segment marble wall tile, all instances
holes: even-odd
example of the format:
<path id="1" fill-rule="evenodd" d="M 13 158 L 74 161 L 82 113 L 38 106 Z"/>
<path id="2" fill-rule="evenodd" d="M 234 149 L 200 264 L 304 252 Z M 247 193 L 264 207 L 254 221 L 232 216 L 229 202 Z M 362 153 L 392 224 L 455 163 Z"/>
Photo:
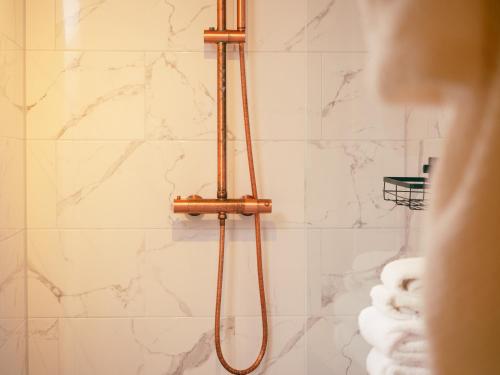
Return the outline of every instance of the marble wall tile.
<path id="1" fill-rule="evenodd" d="M 28 138 L 33 139 L 135 139 L 144 137 L 144 61 L 142 53 L 76 52 L 52 52 L 36 51 L 27 53 L 27 64 L 28 68 L 27 79 L 29 83 L 27 94 L 27 124 Z"/>
<path id="2" fill-rule="evenodd" d="M 169 288 L 184 301 L 187 308 L 181 315 L 214 315 L 215 285 L 218 254 L 218 229 L 209 231 L 151 231 L 147 233 L 146 247 L 149 259 L 148 274 L 155 275 L 156 283 Z M 305 314 L 305 288 L 304 279 L 299 275 L 305 275 L 306 253 L 304 230 L 274 230 L 264 232 L 263 240 L 264 268 L 268 310 L 271 315 L 289 315 L 300 316 Z M 223 313 L 227 315 L 245 316 L 250 315 L 259 316 L 260 312 L 257 290 L 255 248 L 253 230 L 231 230 L 227 232 L 224 294 L 223 295 Z M 147 288 L 152 300 L 155 293 L 163 295 L 157 284 L 156 288 Z M 196 274 L 189 271 L 196 268 Z"/>
<path id="3" fill-rule="evenodd" d="M 23 319 L 26 315 L 26 294 L 25 271 L 26 260 L 25 257 L 25 230 L 0 230 L 0 319 Z"/>
<path id="4" fill-rule="evenodd" d="M 138 50 L 202 51 L 204 47 L 202 31 L 216 24 L 216 4 L 212 1 L 191 0 L 187 1 L 174 0 L 162 2 L 147 0 L 139 2 L 132 0 L 116 0 L 96 2 L 84 1 L 56 0 L 56 49 Z M 250 50 L 269 51 L 290 51 L 306 49 L 305 27 L 307 10 L 306 0 L 292 0 L 268 1 L 260 0 L 252 3 L 248 10 L 248 46 Z M 231 3 L 228 7 L 228 28 L 234 27 L 233 7 Z M 288 17 L 281 17 L 279 28 L 276 24 L 276 16 L 284 12 Z M 113 33 L 106 32 L 111 28 Z"/>
<path id="5" fill-rule="evenodd" d="M 308 308 L 310 314 L 334 316 L 341 315 L 357 315 L 365 306 L 370 305 L 369 292 L 372 287 L 379 283 L 379 274 L 386 263 L 407 254 L 407 240 L 403 231 L 396 229 L 331 229 L 308 231 Z"/>
<path id="6" fill-rule="evenodd" d="M 4 48 L 11 49 L 24 49 L 24 1 L 14 0 L 0 0 L 0 43 Z"/>
<path id="7" fill-rule="evenodd" d="M 56 211 L 58 196 L 56 174 L 56 141 L 28 141 L 26 153 L 26 197 L 28 209 L 27 212 L 27 227 L 32 228 L 53 228 L 57 227 L 57 211 Z"/>
<path id="8" fill-rule="evenodd" d="M 366 370 L 365 360 L 369 350 L 369 346 L 362 338 L 359 333 L 356 316 L 342 316 L 340 317 L 312 317 L 308 319 L 314 323 L 307 334 L 308 349 L 307 354 L 307 374 L 322 375 L 366 375 Z"/>
<path id="9" fill-rule="evenodd" d="M 194 228 L 213 227 L 214 221 L 210 215 L 194 219 L 171 213 L 171 201 L 176 195 L 187 196 L 196 193 L 208 198 L 216 195 L 216 150 L 214 141 L 178 142 L 145 142 L 141 141 L 119 142 L 90 142 L 60 141 L 55 144 L 51 141 L 30 142 L 29 180 L 31 185 L 28 196 L 34 208 L 29 218 L 35 227 L 58 228 L 150 228 L 183 227 Z M 255 142 L 255 158 L 260 196 L 274 198 L 274 214 L 262 218 L 266 228 L 299 228 L 303 226 L 304 210 L 303 190 L 304 148 L 302 142 Z M 250 193 L 249 181 L 244 142 L 229 142 L 228 149 L 228 188 L 231 196 L 239 197 Z M 245 228 L 253 227 L 253 219 L 233 217 L 229 225 Z M 282 171 L 280 179 L 263 179 L 278 170 Z"/>
<path id="10" fill-rule="evenodd" d="M 24 52 L 21 50 L 5 50 L 0 45 L 0 113 L 2 113 L 0 131 L 0 137 L 23 139 L 24 135 L 24 112 L 23 108 L 24 102 Z"/>
<path id="11" fill-rule="evenodd" d="M 212 48 L 208 53 L 147 53 L 146 58 L 147 115 L 146 124 L 148 139 L 214 139 L 216 135 L 216 60 Z M 261 53 L 249 52 L 247 59 L 248 86 L 253 139 L 272 140 L 300 140 L 304 138 L 306 90 L 306 55 L 297 53 Z M 230 139 L 244 139 L 243 123 L 241 107 L 241 95 L 238 54 L 229 54 L 228 71 L 228 135 Z"/>
<path id="12" fill-rule="evenodd" d="M 307 50 L 312 52 L 319 51 L 324 52 L 345 51 L 361 51 L 366 49 L 361 24 L 361 19 L 356 1 L 350 0 L 308 0 L 307 41 Z"/>
<path id="13" fill-rule="evenodd" d="M 56 375 L 84 374 L 103 375 L 118 372 L 125 375 L 141 373 L 154 375 L 167 374 L 194 374 L 223 373 L 222 369 L 216 358 L 213 341 L 214 335 L 212 319 L 206 318 L 191 319 L 187 318 L 127 318 L 123 319 L 35 319 L 30 321 L 30 370 L 37 375 L 47 374 Z M 305 370 L 304 320 L 300 318 L 276 318 L 269 321 L 272 328 L 268 356 L 257 374 L 270 375 L 282 374 L 303 375 Z M 245 367 L 251 362 L 260 342 L 260 322 L 258 318 L 228 318 L 223 321 L 222 332 L 224 353 L 234 366 Z"/>
<path id="14" fill-rule="evenodd" d="M 170 185 L 164 179 L 164 174 L 170 166 L 170 162 L 175 163 L 178 150 L 167 150 L 169 156 L 163 156 L 141 141 L 131 141 L 129 142 L 58 142 L 56 146 L 56 158 L 57 204 L 55 208 L 58 227 L 65 228 L 142 228 L 150 226 L 154 227 L 160 224 L 157 220 L 160 213 L 168 211 L 167 198 L 159 200 L 161 193 L 169 194 L 164 189 Z"/>
<path id="15" fill-rule="evenodd" d="M 143 315 L 142 307 L 139 300 L 141 287 L 138 275 L 142 266 L 139 254 L 144 251 L 144 234 L 140 231 L 51 231 L 29 230 L 27 239 L 29 259 L 28 273 L 29 307 L 29 317 L 45 317 L 70 316 L 74 317 L 97 316 L 126 316 L 128 312 Z"/>
<path id="16" fill-rule="evenodd" d="M 0 228 L 9 229 L 20 229 L 24 228 L 25 220 L 25 191 L 24 152 L 24 145 L 23 141 L 18 139 L 0 138 L 0 179 L 2 182 L 0 185 Z"/>
<path id="17" fill-rule="evenodd" d="M 191 230 L 123 231 L 97 230 L 46 231 L 32 230 L 28 234 L 29 268 L 29 317 L 88 317 L 149 316 L 197 317 L 214 316 L 218 247 L 218 229 L 210 230 Z M 298 275 L 305 275 L 305 240 L 303 230 L 284 230 L 265 234 L 263 246 L 268 309 L 271 315 L 303 315 L 305 311 L 305 282 Z M 248 316 L 259 316 L 259 303 L 256 282 L 256 268 L 253 230 L 228 231 L 223 314 L 227 315 Z"/>
<path id="18" fill-rule="evenodd" d="M 135 0 L 84 1 L 56 0 L 56 49 L 114 50 L 203 50 L 202 30 L 215 23 L 215 3 L 207 0 L 177 0 L 167 1 L 143 0 L 139 2 Z"/>
<path id="19" fill-rule="evenodd" d="M 27 375 L 26 348 L 26 325 L 24 319 L 0 319 L 0 370 L 2 374 L 11 375 Z"/>
<path id="20" fill-rule="evenodd" d="M 445 138 L 450 127 L 450 124 L 454 114 L 451 109 L 441 109 L 433 107 L 408 107 L 405 112 L 406 124 L 406 140 L 411 141 L 429 139 L 441 139 Z"/>
<path id="21" fill-rule="evenodd" d="M 369 55 L 365 53 L 338 53 L 334 54 L 324 54 L 321 62 L 322 76 L 321 81 L 314 81 L 321 84 L 321 127 L 319 131 L 322 139 L 359 139 L 370 140 L 379 139 L 404 140 L 405 124 L 404 109 L 397 107 L 392 107 L 377 100 L 368 87 L 368 75 L 366 71 L 366 66 Z"/>
<path id="22" fill-rule="evenodd" d="M 307 50 L 306 26 L 307 18 L 307 0 L 275 0 L 271 1 L 261 0 L 256 0 L 248 3 L 247 18 L 248 48 L 254 51 L 303 51 Z"/>
<path id="23" fill-rule="evenodd" d="M 382 176 L 403 175 L 404 169 L 404 141 L 365 141 L 361 142 L 319 141 L 309 142 L 307 152 L 306 193 L 306 221 L 310 227 L 351 227 L 355 228 L 374 227 L 404 227 L 404 211 L 396 209 L 392 203 L 383 201 L 382 193 L 383 185 Z"/>
<path id="24" fill-rule="evenodd" d="M 25 154 L 24 103 L 24 1 L 16 0 L 0 0 L 0 373 L 8 375 L 26 375 L 26 317 L 25 238 Z"/>
<path id="25" fill-rule="evenodd" d="M 49 318 L 45 319 L 30 319 L 28 323 L 29 331 L 28 341 L 29 375 L 60 375 L 59 368 L 59 319 L 55 318 Z"/>
<path id="26" fill-rule="evenodd" d="M 42 50 L 50 50 L 55 48 L 55 0 L 26 0 L 26 49 L 31 50 L 39 49 Z"/>
<path id="27" fill-rule="evenodd" d="M 214 72 L 216 72 L 216 65 L 213 58 L 206 58 L 202 52 L 190 53 L 146 53 L 146 134 L 149 139 L 216 139 L 216 78 Z"/>
<path id="28" fill-rule="evenodd" d="M 406 148 L 407 148 L 406 167 L 408 175 L 413 176 L 427 176 L 423 171 L 423 165 L 428 163 L 429 157 L 435 157 L 439 159 L 443 151 L 445 140 L 444 138 L 438 138 L 434 139 L 408 140 Z"/>
<path id="29" fill-rule="evenodd" d="M 408 254 L 410 256 L 421 256 L 425 255 L 426 251 L 423 240 L 423 233 L 422 227 L 425 223 L 426 217 L 425 211 L 416 211 L 411 213 L 411 220 L 409 225 L 410 227 L 408 230 L 408 238 L 407 242 Z"/>
<path id="30" fill-rule="evenodd" d="M 307 123 L 306 140 L 316 140 L 322 138 L 322 98 L 323 92 L 322 81 L 323 73 L 322 69 L 323 57 L 321 53 L 309 53 L 307 56 Z"/>
<path id="31" fill-rule="evenodd" d="M 307 55 L 302 53 L 248 53 L 247 58 L 247 74 L 250 116 L 253 139 L 274 140 L 305 140 L 305 126 L 307 118 Z M 232 81 L 234 85 L 232 99 L 228 102 L 229 108 L 228 115 L 234 124 L 234 133 L 237 139 L 244 139 L 244 128 L 241 101 L 239 70 L 235 63 L 230 71 Z"/>

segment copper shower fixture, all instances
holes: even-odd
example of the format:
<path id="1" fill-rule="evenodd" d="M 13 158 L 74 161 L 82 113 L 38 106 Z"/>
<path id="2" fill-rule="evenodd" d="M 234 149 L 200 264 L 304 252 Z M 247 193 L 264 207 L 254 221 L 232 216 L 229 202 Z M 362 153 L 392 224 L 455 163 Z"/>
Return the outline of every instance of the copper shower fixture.
<path id="1" fill-rule="evenodd" d="M 242 199 L 204 199 L 198 196 L 192 196 L 185 199 L 179 197 L 175 200 L 174 213 L 186 213 L 196 217 L 202 213 L 209 213 L 213 214 L 224 213 L 240 214 L 245 215 L 250 215 L 258 213 L 270 213 L 272 210 L 272 201 L 268 199 L 254 199 L 250 196 L 243 197 Z"/>
<path id="2" fill-rule="evenodd" d="M 272 201 L 268 199 L 258 199 L 257 186 L 254 166 L 249 116 L 244 47 L 246 39 L 246 0 L 237 0 L 237 30 L 226 29 L 226 0 L 217 0 L 217 28 L 211 28 L 204 31 L 204 39 L 205 43 L 215 44 L 217 49 L 217 199 L 204 199 L 196 194 L 183 199 L 179 195 L 173 202 L 173 213 L 184 213 L 194 216 L 202 214 L 217 214 L 219 222 L 219 253 L 216 304 L 215 305 L 215 345 L 218 358 L 224 368 L 232 374 L 243 375 L 251 373 L 259 366 L 263 359 L 266 351 L 268 340 L 268 325 L 262 261 L 261 226 L 259 214 L 272 213 Z M 241 370 L 236 369 L 229 365 L 222 352 L 220 331 L 225 242 L 225 229 L 227 214 L 241 214 L 247 216 L 254 215 L 258 285 L 262 325 L 262 338 L 261 347 L 256 359 L 248 368 Z M 227 61 L 226 48 L 228 43 L 237 44 L 239 49 L 240 70 L 243 113 L 248 164 L 252 194 L 238 199 L 228 199 L 227 188 L 227 168 L 226 145 L 227 141 L 226 82 L 226 65 Z"/>

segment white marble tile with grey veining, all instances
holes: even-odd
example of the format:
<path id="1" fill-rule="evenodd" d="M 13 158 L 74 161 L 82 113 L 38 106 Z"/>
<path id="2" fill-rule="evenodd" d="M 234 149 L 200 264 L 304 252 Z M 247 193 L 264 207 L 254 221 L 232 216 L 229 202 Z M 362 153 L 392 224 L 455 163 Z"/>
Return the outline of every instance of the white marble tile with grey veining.
<path id="1" fill-rule="evenodd" d="M 216 60 L 215 55 L 212 50 L 206 53 L 147 53 L 146 58 L 147 116 L 145 121 L 148 139 L 174 139 L 183 140 L 216 138 Z M 300 140 L 304 138 L 307 60 L 304 54 L 271 53 L 249 52 L 247 56 L 247 77 L 251 126 L 253 139 L 258 140 Z M 245 138 L 241 105 L 241 90 L 239 61 L 236 54 L 229 54 L 227 84 L 227 116 L 228 138 L 241 140 Z"/>
<path id="2" fill-rule="evenodd" d="M 61 0 L 56 0 L 55 35 L 56 47 L 60 49 L 136 50 L 202 51 L 204 47 L 202 38 L 203 30 L 216 25 L 216 3 L 209 1 L 181 0 L 160 1 L 146 0 L 139 3 L 130 0 L 122 1 L 112 0 L 72 2 Z M 307 42 L 305 32 L 307 9 L 307 0 L 267 1 L 260 0 L 252 2 L 247 11 L 247 42 L 250 50 L 267 51 L 305 51 Z M 227 28 L 235 28 L 235 5 L 229 2 L 228 7 Z M 279 28 L 276 23 L 276 15 L 284 12 L 287 16 L 280 19 Z M 110 26 L 116 32 L 110 33 L 106 32 Z"/>
<path id="3" fill-rule="evenodd" d="M 308 332 L 307 337 L 308 348 L 307 351 L 307 374 L 322 375 L 366 375 L 366 359 L 369 349 L 369 345 L 364 341 L 359 332 L 357 322 L 357 317 L 353 316 L 331 317 L 320 316 L 308 318 L 316 323 Z"/>
<path id="4" fill-rule="evenodd" d="M 32 141 L 28 140 L 26 143 L 26 198 L 28 207 L 26 224 L 28 228 L 53 228 L 57 227 L 57 216 L 56 211 L 58 191 L 57 189 L 56 166 L 56 141 Z"/>
<path id="5" fill-rule="evenodd" d="M 56 0 L 26 0 L 26 17 L 25 21 L 26 45 L 26 50 L 53 50 L 55 47 L 55 6 Z"/>
<path id="6" fill-rule="evenodd" d="M 34 230 L 28 232 L 29 272 L 29 305 L 31 317 L 92 317 L 147 316 L 198 317 L 213 316 L 216 285 L 218 250 L 218 229 L 212 230 L 176 230 L 138 231 L 82 230 L 60 231 Z M 303 230 L 282 230 L 264 234 L 264 268 L 268 310 L 271 315 L 303 315 L 305 300 L 305 240 Z M 237 230 L 227 232 L 224 301 L 223 315 L 259 316 L 259 300 L 257 290 L 257 276 L 253 231 Z"/>
<path id="7" fill-rule="evenodd" d="M 24 48 L 24 2 L 16 0 L 2 0 L 0 3 L 0 50 L 7 49 L 19 50 Z"/>
<path id="8" fill-rule="evenodd" d="M 19 50 L 4 50 L 0 44 L 0 110 L 1 116 L 0 137 L 4 137 L 22 139 L 25 133 L 24 128 L 24 58 L 24 52 Z"/>
<path id="9" fill-rule="evenodd" d="M 441 109 L 436 107 L 407 107 L 405 113 L 406 137 L 409 141 L 421 140 L 444 139 L 448 133 L 454 113 L 450 108 L 445 108 Z"/>
<path id="10" fill-rule="evenodd" d="M 17 230 L 0 230 L 0 319 L 21 319 L 26 317 L 26 287 L 25 268 L 26 264 L 25 255 L 25 233 L 23 229 Z"/>
<path id="11" fill-rule="evenodd" d="M 404 174 L 404 141 L 320 141 L 308 143 L 306 179 L 306 221 L 310 227 L 331 228 L 335 227 L 352 228 L 379 227 L 404 227 L 404 211 L 396 209 L 394 203 L 383 201 L 383 176 L 399 176 Z"/>
<path id="12" fill-rule="evenodd" d="M 57 144 L 56 158 L 57 174 L 57 203 L 55 208 L 58 226 L 64 228 L 151 228 L 168 227 L 174 225 L 174 220 L 182 220 L 171 212 L 171 204 L 175 194 L 187 195 L 196 193 L 207 196 L 214 182 L 210 173 L 210 164 L 215 173 L 215 158 L 211 165 L 207 157 L 214 154 L 209 152 L 207 143 L 175 143 L 131 141 L 129 142 L 61 142 Z M 200 168 L 200 164 L 208 167 Z"/>
<path id="13" fill-rule="evenodd" d="M 27 133 L 29 139 L 142 139 L 144 135 L 144 59 L 142 53 L 84 52 L 62 52 L 32 51 L 27 53 Z"/>
<path id="14" fill-rule="evenodd" d="M 172 142 L 115 141 L 111 142 L 86 142 L 66 141 L 56 142 L 54 149 L 52 141 L 34 142 L 36 149 L 30 149 L 28 155 L 35 152 L 29 164 L 30 173 L 28 179 L 36 186 L 40 185 L 49 195 L 30 192 L 31 205 L 38 205 L 36 221 L 41 224 L 38 228 L 161 228 L 169 227 L 190 228 L 214 228 L 214 219 L 210 214 L 195 219 L 172 213 L 171 204 L 176 195 L 185 196 L 197 194 L 207 198 L 216 196 L 216 144 L 210 141 Z M 264 141 L 254 143 L 255 162 L 260 196 L 274 199 L 273 214 L 262 218 L 265 228 L 303 228 L 304 212 L 303 196 L 304 146 L 302 142 L 280 142 Z M 249 181 L 244 142 L 228 142 L 228 186 L 229 196 L 237 198 L 251 193 Z M 253 220 L 249 218 L 232 217 L 228 225 L 243 228 L 253 228 Z M 280 170 L 280 179 L 264 178 L 275 173 Z M 48 198 L 47 202 L 38 203 L 44 196 Z"/>
<path id="15" fill-rule="evenodd" d="M 4 374 L 15 375 L 27 375 L 26 350 L 26 319 L 0 319 L 0 368 Z"/>
<path id="16" fill-rule="evenodd" d="M 132 375 L 145 373 L 154 375 L 167 374 L 216 374 L 223 371 L 215 356 L 213 320 L 205 318 L 166 318 L 128 319 L 52 319 L 43 320 L 35 319 L 30 321 L 30 350 L 32 354 L 30 363 L 36 375 L 52 374 L 59 375 L 82 374 L 103 375 L 115 372 Z M 278 318 L 270 320 L 270 341 L 267 355 L 257 373 L 263 375 L 291 374 L 301 375 L 305 373 L 304 319 L 299 318 Z M 229 317 L 222 321 L 222 347 L 225 355 L 234 366 L 243 367 L 251 363 L 260 343 L 260 322 L 258 318 L 239 318 Z"/>
<path id="17" fill-rule="evenodd" d="M 24 145 L 23 141 L 18 139 L 0 138 L 0 229 L 21 229 L 25 227 L 25 182 L 24 163 L 25 165 Z"/>
<path id="18" fill-rule="evenodd" d="M 216 92 L 215 63 L 213 58 L 206 58 L 203 53 L 164 53 L 146 53 L 146 134 L 149 139 L 214 139 L 216 135 Z M 227 137 L 232 137 L 230 129 Z"/>
<path id="19" fill-rule="evenodd" d="M 409 253 L 408 239 L 404 229 L 330 229 L 328 230 L 316 230 L 308 232 L 308 305 L 309 313 L 313 315 L 356 315 L 366 306 L 370 304 L 369 292 L 372 287 L 380 282 L 379 275 L 384 265 L 390 261 L 405 255 Z"/>
<path id="20" fill-rule="evenodd" d="M 105 0 L 93 1 L 89 0 L 77 1 L 56 0 L 55 31 L 56 49 L 112 50 L 203 50 L 203 30 L 215 22 L 215 2 L 204 0 L 173 0 L 167 1 L 145 0 L 138 2 L 134 0 Z"/>
<path id="21" fill-rule="evenodd" d="M 308 16 L 307 21 L 307 45 L 309 51 L 320 52 L 362 51 L 366 49 L 357 1 L 349 0 L 309 0 L 307 12 Z"/>
<path id="22" fill-rule="evenodd" d="M 59 348 L 60 326 L 60 321 L 58 318 L 36 319 L 37 318 L 28 320 L 28 348 L 29 366 L 30 374 L 35 375 L 60 375 L 60 370 L 59 356 L 64 350 Z"/>
<path id="23" fill-rule="evenodd" d="M 405 136 L 405 120 L 403 108 L 390 106 L 376 99 L 374 94 L 370 92 L 366 69 L 368 54 L 361 53 L 324 54 L 321 63 L 322 79 L 315 81 L 322 93 L 321 104 L 321 127 L 318 132 L 323 139 L 403 140 Z"/>
<path id="24" fill-rule="evenodd" d="M 307 20 L 307 0 L 276 0 L 272 1 L 260 0 L 248 2 L 247 11 L 247 23 L 248 49 L 254 51 L 279 51 L 294 52 L 307 50 L 307 40 L 305 36 L 305 27 Z"/>

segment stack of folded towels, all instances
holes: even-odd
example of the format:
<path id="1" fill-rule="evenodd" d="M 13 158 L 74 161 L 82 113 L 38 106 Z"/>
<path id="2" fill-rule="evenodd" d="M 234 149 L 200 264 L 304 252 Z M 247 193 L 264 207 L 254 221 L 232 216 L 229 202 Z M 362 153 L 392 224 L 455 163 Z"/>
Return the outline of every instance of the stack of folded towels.
<path id="1" fill-rule="evenodd" d="M 422 297 L 421 298 L 423 262 L 423 258 L 408 258 L 397 260 L 386 265 L 381 274 L 382 284 L 375 286 L 371 291 L 372 306 L 366 308 L 359 314 L 359 324 L 361 335 L 373 347 L 367 358 L 367 370 L 370 375 L 427 375 L 431 373 L 428 367 L 427 345 L 421 313 Z"/>

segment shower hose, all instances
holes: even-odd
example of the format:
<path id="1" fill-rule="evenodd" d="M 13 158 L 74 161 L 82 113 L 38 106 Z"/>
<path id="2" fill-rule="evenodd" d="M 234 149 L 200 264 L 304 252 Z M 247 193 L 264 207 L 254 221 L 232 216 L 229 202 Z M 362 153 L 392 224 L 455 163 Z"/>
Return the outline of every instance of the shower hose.
<path id="1" fill-rule="evenodd" d="M 217 288 L 215 322 L 215 345 L 218 358 L 220 362 L 227 371 L 233 374 L 242 375 L 248 374 L 254 371 L 261 363 L 266 351 L 268 340 L 268 327 L 263 273 L 260 214 L 256 213 L 254 216 L 257 268 L 261 315 L 262 329 L 262 341 L 260 350 L 258 355 L 254 362 L 247 369 L 239 370 L 231 367 L 225 359 L 222 352 L 220 328 L 221 324 L 221 311 L 225 242 L 225 215 L 219 215 L 220 228 L 219 245 L 219 258 L 218 267 Z M 248 163 L 252 194 L 254 199 L 258 199 L 256 180 L 253 157 L 249 115 L 246 76 L 244 43 L 239 43 L 240 72 L 244 123 Z"/>

